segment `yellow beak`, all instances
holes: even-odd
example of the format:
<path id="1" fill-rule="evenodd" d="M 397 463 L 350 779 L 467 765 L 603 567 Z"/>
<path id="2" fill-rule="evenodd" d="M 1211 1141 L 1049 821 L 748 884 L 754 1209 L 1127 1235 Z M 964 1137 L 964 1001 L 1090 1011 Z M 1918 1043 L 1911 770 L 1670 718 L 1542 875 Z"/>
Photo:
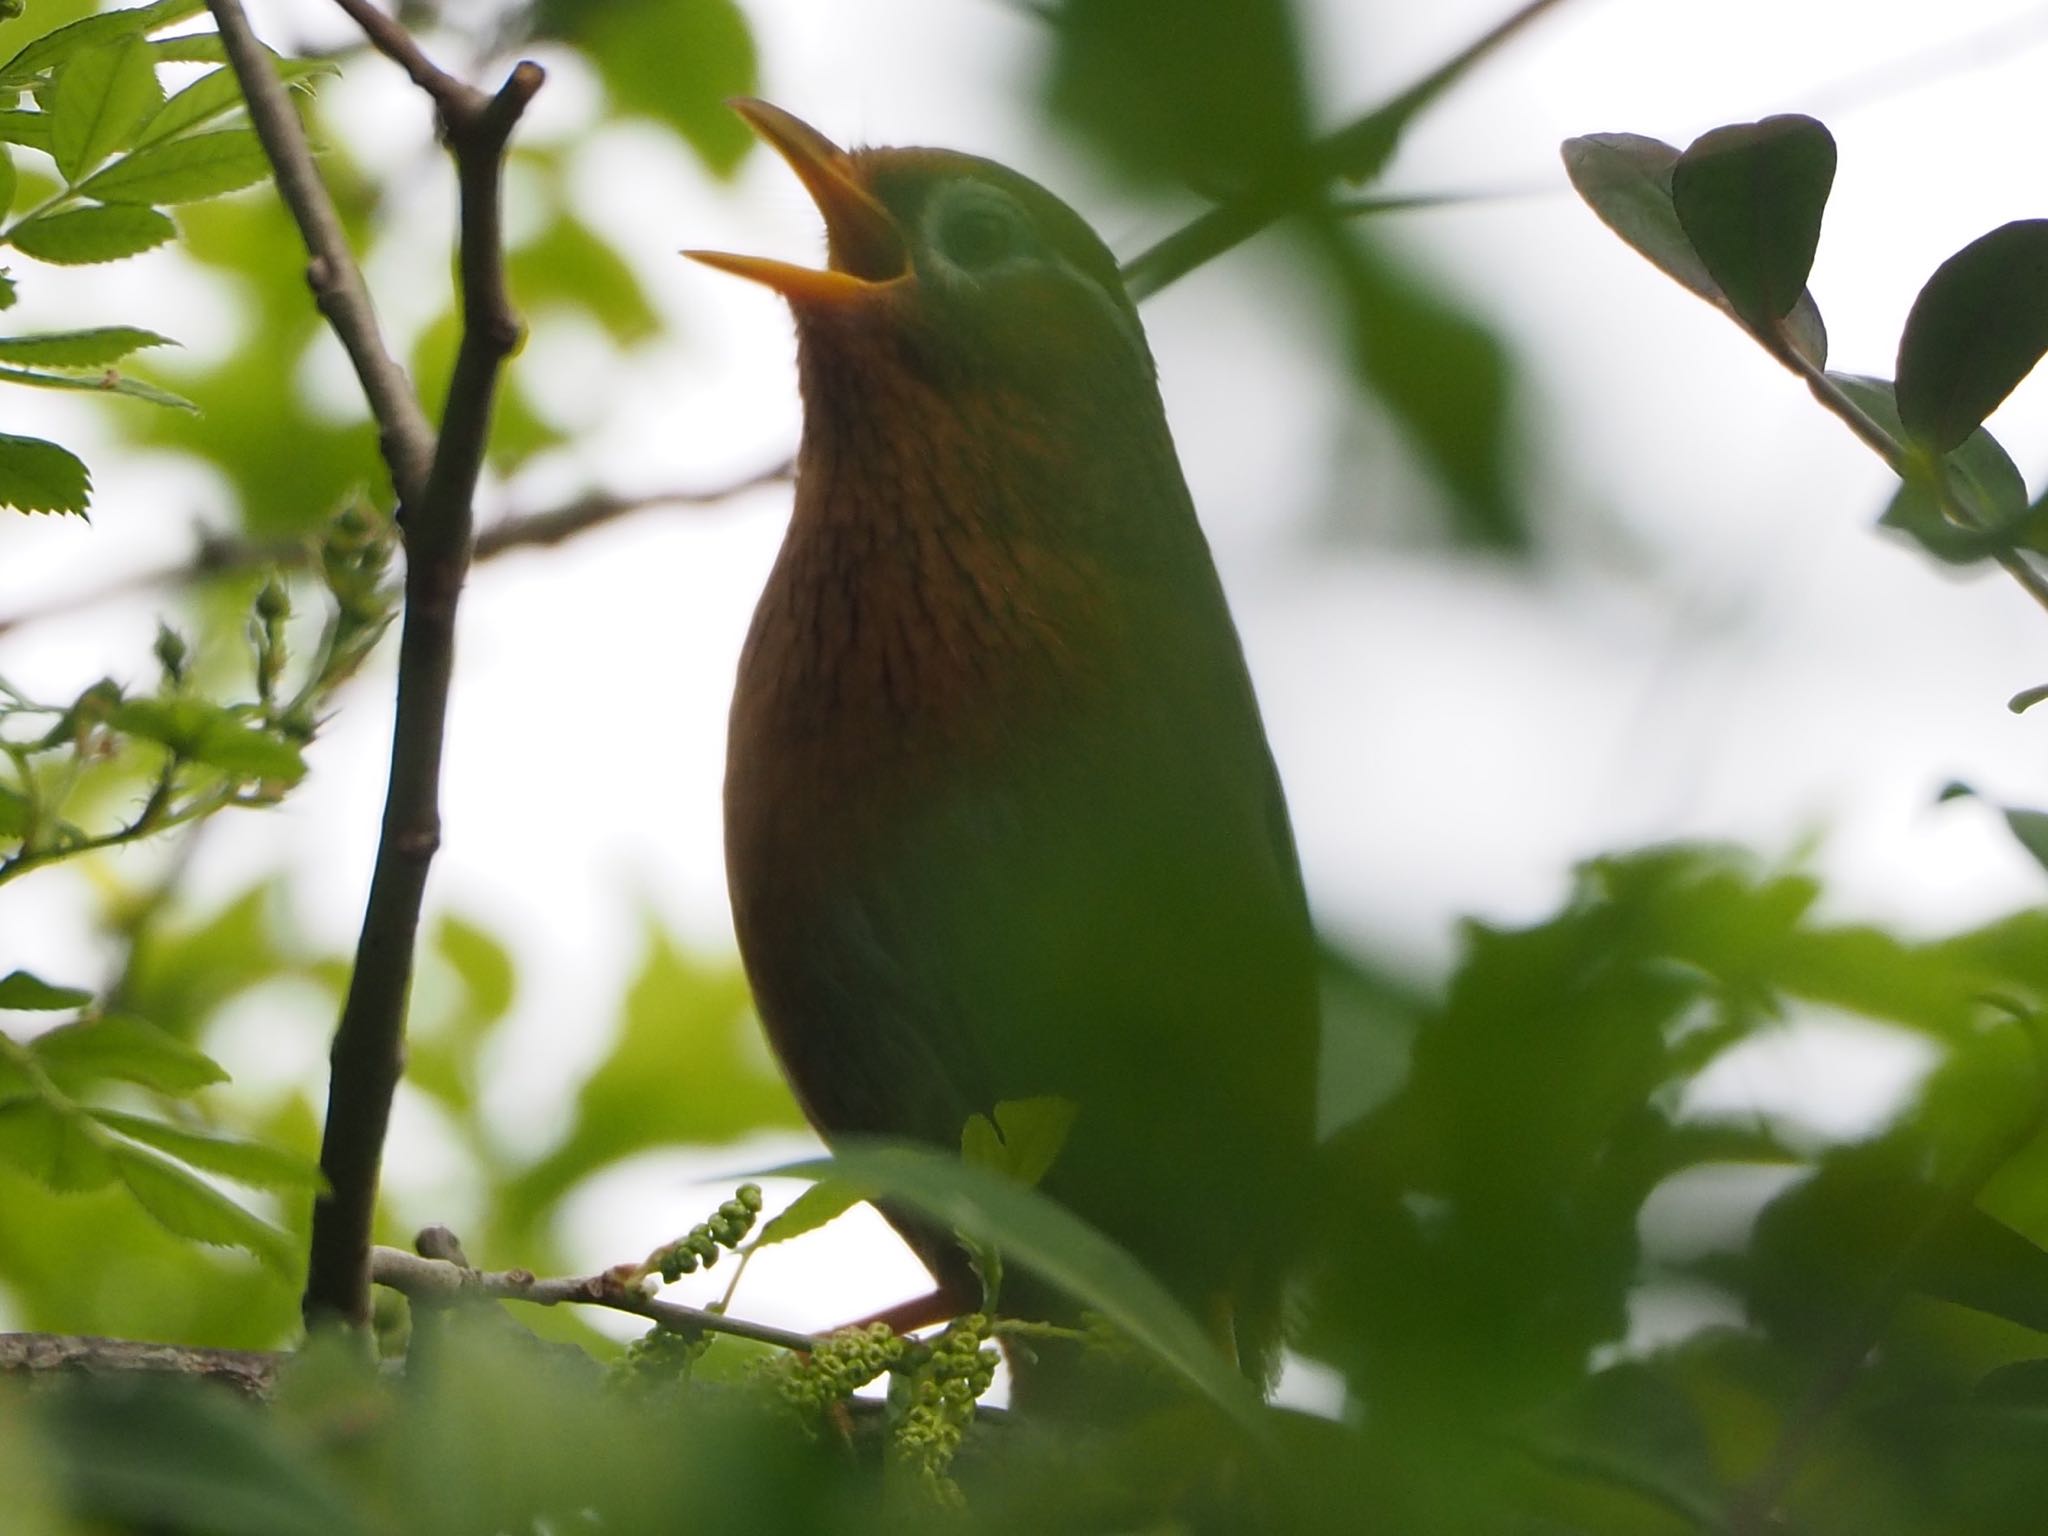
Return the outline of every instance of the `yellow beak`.
<path id="1" fill-rule="evenodd" d="M 908 251 L 894 216 L 860 184 L 850 155 L 801 119 L 764 101 L 740 97 L 730 105 L 795 171 L 825 219 L 829 264 L 823 269 L 805 267 L 769 258 L 693 249 L 682 254 L 711 267 L 762 283 L 798 303 L 841 304 L 870 295 L 878 287 L 908 275 Z"/>

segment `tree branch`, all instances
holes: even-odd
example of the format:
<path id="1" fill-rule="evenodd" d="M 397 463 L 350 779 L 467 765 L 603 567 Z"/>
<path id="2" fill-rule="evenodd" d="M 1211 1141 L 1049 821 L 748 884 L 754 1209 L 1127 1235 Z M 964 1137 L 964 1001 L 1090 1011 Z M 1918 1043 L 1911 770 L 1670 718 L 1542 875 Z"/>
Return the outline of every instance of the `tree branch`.
<path id="1" fill-rule="evenodd" d="M 131 1377 L 139 1375 L 170 1375 L 216 1381 L 249 1398 L 266 1399 L 287 1356 L 274 1352 L 192 1347 L 104 1337 L 33 1333 L 0 1333 L 0 1376 L 43 1377 Z"/>
<path id="2" fill-rule="evenodd" d="M 398 493 L 407 567 L 392 754 L 381 835 L 347 997 L 335 1035 L 321 1161 L 327 1189 L 315 1202 L 303 1311 L 309 1323 L 337 1319 L 360 1329 L 369 1321 L 369 1249 L 382 1149 L 403 1061 L 404 1019 L 427 871 L 439 843 L 439 774 L 453 664 L 457 604 L 469 561 L 475 493 L 499 374 L 520 336 L 504 285 L 499 193 L 506 140 L 545 77 L 538 65 L 522 61 L 495 95 L 489 97 L 434 68 L 397 23 L 360 0 L 338 0 L 380 52 L 397 61 L 434 99 L 458 179 L 462 334 L 439 433 L 428 432 L 415 395 L 382 351 L 361 277 L 350 258 L 298 124 L 234 0 L 211 0 L 226 43 L 284 194 L 313 250 L 315 290 L 330 321 L 356 358 Z"/>
<path id="3" fill-rule="evenodd" d="M 464 1297 L 483 1296 L 547 1306 L 582 1303 L 627 1312 L 682 1333 L 720 1333 L 807 1353 L 821 1342 L 812 1335 L 735 1318 L 722 1313 L 666 1302 L 644 1294 L 626 1278 L 633 1266 L 623 1266 L 587 1276 L 540 1278 L 523 1269 L 495 1272 L 481 1272 L 447 1259 L 426 1257 L 379 1245 L 371 1251 L 372 1280 L 417 1301 L 453 1301 Z"/>
<path id="4" fill-rule="evenodd" d="M 1530 0 L 1440 67 L 1364 116 L 1307 147 L 1300 158 L 1216 205 L 1124 265 L 1123 276 L 1133 298 L 1142 300 L 1253 236 L 1282 217 L 1318 199 L 1329 180 L 1368 181 L 1383 169 L 1409 122 L 1450 87 L 1561 0 Z"/>
<path id="5" fill-rule="evenodd" d="M 279 194 L 297 224 L 309 256 L 307 278 L 319 310 L 348 353 L 379 429 L 381 449 L 401 505 L 415 501 L 423 488 L 434 451 L 434 434 L 406 375 L 385 347 L 367 287 L 351 252 L 341 221 L 316 167 L 299 119 L 261 44 L 255 38 L 239 0 L 208 0 L 224 49 L 247 103 L 251 121 L 275 174 Z"/>

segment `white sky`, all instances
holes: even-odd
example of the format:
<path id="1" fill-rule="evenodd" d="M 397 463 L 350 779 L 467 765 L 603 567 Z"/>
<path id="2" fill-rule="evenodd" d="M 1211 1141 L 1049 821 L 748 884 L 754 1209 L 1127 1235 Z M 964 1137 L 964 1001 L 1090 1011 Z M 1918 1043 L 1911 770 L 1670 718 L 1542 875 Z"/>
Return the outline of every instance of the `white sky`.
<path id="1" fill-rule="evenodd" d="M 1869 528 L 1887 490 L 1884 469 L 1740 333 L 1627 251 L 1564 187 L 1555 146 L 1569 133 L 1631 129 L 1682 144 L 1710 125 L 1811 109 L 1835 130 L 1842 164 L 1813 282 L 1842 369 L 1885 374 L 1913 291 L 1946 254 L 2002 221 L 2042 214 L 2035 147 L 2048 140 L 2048 6 L 2016 0 L 1582 0 L 1540 24 L 1426 121 L 1393 167 L 1389 190 L 1530 192 L 1387 225 L 1404 250 L 1451 279 L 1515 343 L 1526 371 L 1538 499 L 1571 518 L 1552 571 L 1536 576 L 1326 533 L 1337 516 L 1395 529 L 1422 488 L 1411 472 L 1336 445 L 1384 445 L 1387 429 L 1358 415 L 1269 250 L 1239 251 L 1146 308 L 1170 413 L 1246 639 L 1323 923 L 1433 971 L 1449 958 L 1458 916 L 1532 920 L 1556 904 L 1574 859 L 1668 837 L 1726 837 L 1786 856 L 1813 839 L 1835 911 L 1938 931 L 2041 898 L 2041 877 L 1981 806 L 1932 804 L 1953 776 L 2018 802 L 2048 802 L 2041 765 L 2048 718 L 2010 716 L 2003 700 L 2048 678 L 2048 620 L 2002 579 L 1951 580 Z M 523 993 L 493 1097 L 509 1136 L 538 1148 L 562 1122 L 566 1075 L 600 1054 L 646 901 L 704 947 L 729 946 L 718 838 L 723 716 L 741 633 L 779 536 L 787 492 L 767 491 L 715 511 L 648 516 L 559 550 L 518 555 L 478 571 L 468 593 L 448 764 L 446 841 L 430 895 L 517 940 Z M 621 235 L 676 328 L 673 340 L 621 365 L 578 333 L 541 327 L 522 363 L 582 441 L 503 498 L 539 506 L 592 476 L 627 490 L 718 485 L 784 453 L 797 432 L 790 326 L 771 296 L 674 259 L 680 246 L 711 245 L 810 259 L 819 237 L 806 197 L 772 156 L 720 189 L 655 134 L 621 131 L 585 157 L 578 203 Z M 1173 227 L 1174 213 L 1097 182 L 1031 113 L 1040 37 L 1018 9 L 996 3 L 758 0 L 765 94 L 844 140 L 941 143 L 997 156 L 1067 194 L 1126 255 Z M 314 776 L 283 810 L 222 829 L 196 870 L 200 891 L 227 894 L 259 871 L 291 866 L 306 927 L 338 948 L 352 940 L 375 836 L 388 705 L 373 683 L 313 750 Z M 101 484 L 94 523 L 0 520 L 0 611 L 178 555 L 220 494 L 202 475 L 95 454 L 97 406 L 12 398 L 15 421 L 85 447 Z M 1322 0 L 1314 56 L 1332 124 L 1438 61 L 1508 8 L 1503 0 L 1402 7 Z M 135 320 L 195 341 L 224 310 L 172 255 L 75 276 L 32 273 L 23 325 L 103 315 L 112 282 Z M 152 609 L 111 607 L 0 639 L 0 673 L 56 694 L 106 672 L 144 677 Z M 64 980 L 94 976 L 81 888 L 44 878 L 0 890 L 0 971 L 24 962 Z M 426 164 L 396 246 L 370 264 L 394 327 L 417 324 L 445 270 L 446 183 Z M 597 1264 L 672 1234 L 656 1204 L 695 1212 L 667 1164 L 577 1206 L 569 1233 Z M 389 71 L 365 62 L 331 89 L 366 158 L 413 167 L 426 119 Z M 409 1109 L 391 1157 L 425 1215 L 460 1222 L 432 1123 Z M 326 1047 L 316 1028 L 287 1043 L 244 1020 L 231 1037 L 266 1057 L 228 1062 L 247 1076 L 316 1071 Z M 2024 470 L 2041 466 L 2044 386 L 2030 382 L 1993 423 Z M 809 1324 L 835 1320 L 765 1263 L 754 1310 Z M 532 126 L 576 121 L 591 87 L 562 60 Z M 273 41 L 330 15 L 316 0 L 252 6 Z M 339 399 L 331 358 L 298 369 L 297 386 Z M 838 1274 L 830 1306 L 858 1306 Z M 745 1148 L 726 1167 L 779 1156 Z"/>

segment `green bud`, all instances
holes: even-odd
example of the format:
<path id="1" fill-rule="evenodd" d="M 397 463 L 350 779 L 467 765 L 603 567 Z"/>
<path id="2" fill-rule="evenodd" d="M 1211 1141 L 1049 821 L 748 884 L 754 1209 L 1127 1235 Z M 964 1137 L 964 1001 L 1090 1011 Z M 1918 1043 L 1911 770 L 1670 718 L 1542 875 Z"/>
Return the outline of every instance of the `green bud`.
<path id="1" fill-rule="evenodd" d="M 160 623 L 154 646 L 154 653 L 162 668 L 167 680 L 175 686 L 184 680 L 189 653 L 188 645 L 182 636 L 166 624 Z"/>

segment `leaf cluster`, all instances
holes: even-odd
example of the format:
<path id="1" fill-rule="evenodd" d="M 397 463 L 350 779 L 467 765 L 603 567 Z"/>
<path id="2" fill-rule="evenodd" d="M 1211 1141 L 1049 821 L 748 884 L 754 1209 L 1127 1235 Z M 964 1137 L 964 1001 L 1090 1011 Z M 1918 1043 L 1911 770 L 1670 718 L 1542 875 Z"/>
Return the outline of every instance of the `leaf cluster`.
<path id="1" fill-rule="evenodd" d="M 1683 151 L 1642 135 L 1609 132 L 1570 139 L 1562 150 L 1573 186 L 1610 228 L 1669 276 L 1722 310 L 1809 384 L 1819 402 L 1843 418 L 1899 474 L 1902 484 L 1879 521 L 1942 563 L 1965 565 L 1996 559 L 2025 581 L 2017 552 L 2048 550 L 2048 501 L 2028 498 L 2025 478 L 1983 423 L 2048 351 L 2048 219 L 2023 219 L 2005 224 L 1965 246 L 1933 272 L 1914 301 L 1899 340 L 1895 380 L 1827 372 L 1826 330 L 1807 284 L 1835 171 L 1837 146 L 1825 126 L 1811 117 L 1789 114 L 1712 130 Z"/>
<path id="2" fill-rule="evenodd" d="M 102 263 L 138 255 L 171 241 L 178 231 L 167 208 L 224 196 L 266 179 L 270 171 L 253 132 L 242 122 L 240 90 L 212 33 L 159 34 L 204 12 L 203 0 L 158 0 L 154 4 L 88 16 L 25 41 L 0 63 L 0 244 L 34 261 L 61 267 Z M 112 393 L 190 410 L 190 402 L 122 371 L 118 365 L 137 351 L 173 344 L 164 336 L 130 325 L 108 325 L 85 330 L 0 337 L 0 382 L 50 389 Z M 75 454 L 43 439 L 0 435 L 0 503 L 27 512 L 84 513 L 89 500 L 89 473 Z M 213 66 L 177 91 L 166 91 L 160 69 L 192 64 Z M 283 77 L 300 81 L 329 68 L 317 62 L 278 60 Z M 17 295 L 12 274 L 0 268 L 0 308 L 12 307 Z M 0 28 L 0 44 L 33 25 L 25 16 Z M 26 172 L 16 159 L 25 151 L 36 157 Z M 36 168 L 47 161 L 55 179 Z"/>

